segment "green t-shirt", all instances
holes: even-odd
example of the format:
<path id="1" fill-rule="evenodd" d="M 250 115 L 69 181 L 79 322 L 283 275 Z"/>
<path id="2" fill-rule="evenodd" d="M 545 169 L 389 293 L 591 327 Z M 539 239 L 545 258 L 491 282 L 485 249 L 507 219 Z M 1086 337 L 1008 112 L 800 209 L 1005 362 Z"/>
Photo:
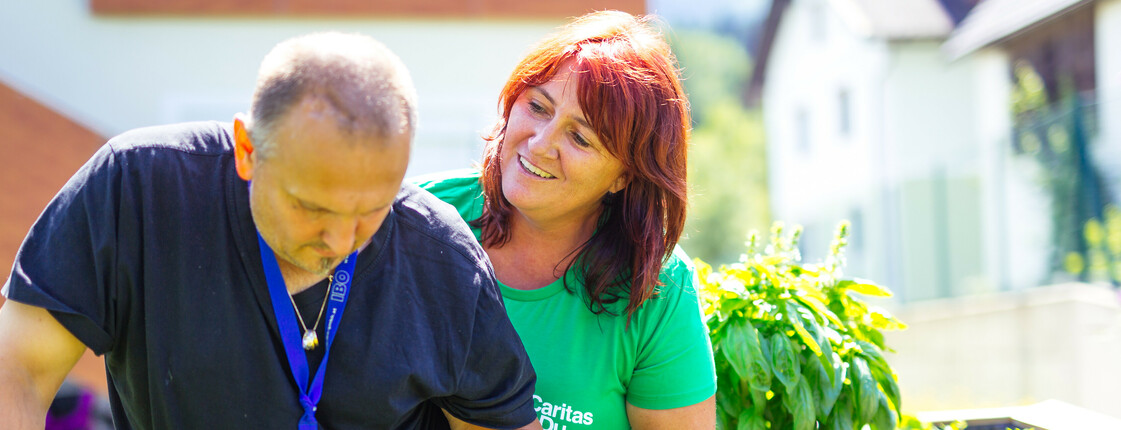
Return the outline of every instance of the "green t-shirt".
<path id="1" fill-rule="evenodd" d="M 628 328 L 622 300 L 610 309 L 619 316 L 593 314 L 583 300 L 584 290 L 570 270 L 565 277 L 536 290 L 517 290 L 499 283 L 509 317 L 520 336 L 538 376 L 534 398 L 535 408 L 545 430 L 608 429 L 628 429 L 625 402 L 647 409 L 667 409 L 691 405 L 702 401 L 715 394 L 716 382 L 710 341 L 697 298 L 694 268 L 683 251 L 678 247 L 661 271 L 662 286 L 656 297 L 645 302 L 635 313 Z M 481 216 L 484 199 L 476 170 L 460 170 L 415 178 L 411 180 L 456 208 L 465 220 L 472 221 Z M 568 282 L 571 293 L 564 288 L 563 279 Z M 481 231 L 474 229 L 477 239 Z"/>

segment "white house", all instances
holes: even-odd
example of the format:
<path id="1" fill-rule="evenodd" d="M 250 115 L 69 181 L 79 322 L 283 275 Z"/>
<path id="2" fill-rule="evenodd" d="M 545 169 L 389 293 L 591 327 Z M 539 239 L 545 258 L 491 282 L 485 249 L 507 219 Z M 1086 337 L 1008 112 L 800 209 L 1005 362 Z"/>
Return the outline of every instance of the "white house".
<path id="1" fill-rule="evenodd" d="M 1065 84 L 1081 97 L 1093 125 L 1087 140 L 1091 160 L 1115 203 L 1121 190 L 1121 6 L 1121 0 L 983 0 L 957 23 L 946 11 L 963 3 L 952 0 L 775 0 L 775 5 L 787 4 L 774 26 L 761 98 L 767 130 L 774 218 L 807 225 L 807 252 L 825 250 L 832 224 L 844 217 L 855 221 L 849 274 L 870 278 L 890 286 L 905 303 L 892 306 L 910 329 L 887 337 L 898 353 L 888 355 L 900 377 L 905 410 L 957 409 L 1022 405 L 1054 398 L 1121 418 L 1121 296 L 1108 285 L 1070 284 L 1039 287 L 1059 277 L 1052 272 L 1052 199 L 1038 186 L 1044 168 L 1029 156 L 1015 154 L 1012 107 L 1013 65 L 1020 60 L 1032 63 L 1052 91 Z"/>
<path id="2" fill-rule="evenodd" d="M 792 0 L 780 19 L 766 64 L 762 101 L 767 138 L 772 202 L 775 219 L 802 224 L 806 229 L 804 247 L 811 258 L 826 250 L 836 222 L 847 218 L 854 223 L 849 255 L 849 274 L 883 281 L 907 301 L 948 296 L 958 289 L 994 289 L 984 270 L 982 241 L 980 146 L 976 136 L 987 124 L 978 107 L 970 102 L 978 92 L 1001 91 L 978 79 L 984 61 L 947 62 L 940 47 L 955 25 L 937 0 Z"/>

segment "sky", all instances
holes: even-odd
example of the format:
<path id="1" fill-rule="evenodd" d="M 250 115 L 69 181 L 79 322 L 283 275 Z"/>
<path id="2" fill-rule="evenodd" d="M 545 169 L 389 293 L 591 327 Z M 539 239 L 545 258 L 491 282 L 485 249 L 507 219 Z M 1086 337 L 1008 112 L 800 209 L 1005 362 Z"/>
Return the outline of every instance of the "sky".
<path id="1" fill-rule="evenodd" d="M 674 26 L 698 27 L 716 26 L 723 20 L 729 19 L 747 21 L 762 20 L 769 9 L 770 1 L 766 0 L 647 0 L 648 11 L 661 16 Z"/>

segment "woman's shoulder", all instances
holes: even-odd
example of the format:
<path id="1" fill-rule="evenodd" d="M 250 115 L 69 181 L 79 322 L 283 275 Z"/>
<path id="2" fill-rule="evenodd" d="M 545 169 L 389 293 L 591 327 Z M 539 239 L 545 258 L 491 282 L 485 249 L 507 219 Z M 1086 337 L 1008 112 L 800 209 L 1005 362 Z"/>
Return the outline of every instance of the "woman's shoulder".
<path id="1" fill-rule="evenodd" d="M 693 278 L 695 271 L 695 267 L 692 260 L 680 245 L 676 245 L 673 251 L 663 264 L 660 274 L 664 289 L 672 284 L 680 284 L 679 286 L 695 293 L 693 289 L 695 285 Z"/>
<path id="2" fill-rule="evenodd" d="M 699 310 L 699 299 L 694 264 L 690 258 L 681 247 L 677 246 L 664 263 L 660 273 L 660 285 L 656 287 L 656 294 L 636 310 L 635 317 L 639 319 L 648 319 L 655 321 L 663 319 L 666 313 L 673 313 L 681 307 L 691 307 L 696 306 Z"/>
<path id="3" fill-rule="evenodd" d="M 431 173 L 413 177 L 407 178 L 405 182 L 410 182 L 440 197 L 440 194 L 461 194 L 474 191 L 478 192 L 482 190 L 479 181 L 481 174 L 479 170 L 471 168 L 461 169 Z"/>
<path id="4" fill-rule="evenodd" d="M 428 174 L 409 178 L 405 181 L 416 185 L 456 208 L 464 220 L 471 221 L 482 215 L 482 206 L 484 199 L 480 182 L 480 172 L 476 169 L 460 169 L 455 170 Z"/>

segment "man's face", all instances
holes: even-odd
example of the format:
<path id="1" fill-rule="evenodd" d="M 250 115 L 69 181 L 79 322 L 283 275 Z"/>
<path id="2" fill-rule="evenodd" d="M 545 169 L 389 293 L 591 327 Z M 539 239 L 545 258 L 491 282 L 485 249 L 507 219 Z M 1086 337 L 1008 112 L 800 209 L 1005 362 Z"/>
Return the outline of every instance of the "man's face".
<path id="1" fill-rule="evenodd" d="M 279 262 L 319 275 L 326 275 L 346 256 L 363 246 L 376 232 L 387 215 L 399 189 L 406 170 L 409 154 L 409 134 L 401 134 L 388 137 L 347 133 L 339 129 L 336 114 L 326 103 L 313 97 L 308 97 L 291 109 L 274 129 L 267 157 L 262 158 L 259 153 L 250 155 L 250 205 L 252 216 L 260 234 L 276 254 Z"/>

